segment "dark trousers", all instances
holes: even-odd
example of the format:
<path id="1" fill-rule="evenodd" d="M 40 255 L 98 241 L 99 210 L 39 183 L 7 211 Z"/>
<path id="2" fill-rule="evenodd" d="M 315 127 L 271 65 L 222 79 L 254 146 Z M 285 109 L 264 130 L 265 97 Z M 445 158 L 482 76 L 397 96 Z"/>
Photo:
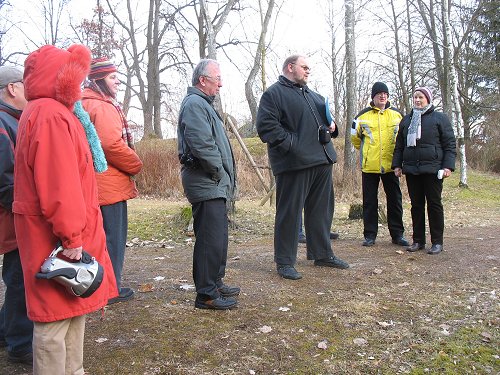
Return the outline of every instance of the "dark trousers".
<path id="1" fill-rule="evenodd" d="M 33 324 L 27 316 L 24 281 L 20 258 L 18 249 L 5 254 L 3 260 L 2 277 L 6 287 L 4 303 L 0 311 L 0 339 L 4 339 L 7 344 L 7 350 L 15 355 L 21 355 L 32 351 Z"/>
<path id="2" fill-rule="evenodd" d="M 443 183 L 443 179 L 438 179 L 435 174 L 430 174 L 414 175 L 408 174 L 406 177 L 409 195 L 411 200 L 411 210 L 413 229 L 413 241 L 422 244 L 426 244 L 425 227 L 425 206 L 427 202 L 427 211 L 432 244 L 443 244 L 444 220 L 444 213 L 441 198 Z"/>
<path id="3" fill-rule="evenodd" d="M 334 194 L 332 180 L 332 165 L 329 164 L 291 172 L 283 173 L 276 176 L 276 208 L 274 242 L 275 255 L 274 259 L 277 264 L 286 265 L 295 265 L 297 256 L 298 238 L 299 227 L 302 213 L 304 209 L 304 224 L 307 235 L 307 259 L 311 260 L 327 258 L 333 256 L 329 234 L 332 222 L 334 207 Z"/>
<path id="4" fill-rule="evenodd" d="M 127 205 L 126 200 L 109 205 L 101 206 L 101 210 L 103 218 L 104 229 L 106 236 L 106 242 L 110 258 L 116 278 L 117 287 L 120 292 L 121 288 L 121 283 L 124 260 L 128 226 Z"/>
<path id="5" fill-rule="evenodd" d="M 403 235 L 404 229 L 402 217 L 403 213 L 402 206 L 402 195 L 398 179 L 393 172 L 383 174 L 373 173 L 366 173 L 362 172 L 363 209 L 364 238 L 376 240 L 378 229 L 378 195 L 379 181 L 382 180 L 383 185 L 386 196 L 388 228 L 392 238 L 397 239 Z"/>
<path id="6" fill-rule="evenodd" d="M 220 198 L 200 202 L 192 204 L 192 212 L 194 221 L 193 226 L 196 238 L 194 247 L 193 260 L 193 277 L 197 293 L 197 298 L 201 300 L 215 299 L 219 297 L 218 287 L 222 286 L 227 261 L 228 239 L 228 221 L 226 203 L 226 199 Z"/>

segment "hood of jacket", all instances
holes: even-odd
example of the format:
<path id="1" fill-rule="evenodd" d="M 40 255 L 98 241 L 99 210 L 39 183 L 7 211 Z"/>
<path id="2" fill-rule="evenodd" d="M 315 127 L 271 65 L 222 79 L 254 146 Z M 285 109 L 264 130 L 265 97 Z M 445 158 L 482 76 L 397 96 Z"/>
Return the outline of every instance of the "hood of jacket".
<path id="1" fill-rule="evenodd" d="M 25 61 L 24 82 L 26 99 L 30 101 L 42 98 L 51 98 L 61 103 L 71 109 L 76 101 L 81 100 L 81 85 L 89 72 L 91 59 L 91 54 L 88 48 L 82 45 L 73 45 L 66 50 L 60 49 L 51 45 L 46 45 L 31 53 Z"/>

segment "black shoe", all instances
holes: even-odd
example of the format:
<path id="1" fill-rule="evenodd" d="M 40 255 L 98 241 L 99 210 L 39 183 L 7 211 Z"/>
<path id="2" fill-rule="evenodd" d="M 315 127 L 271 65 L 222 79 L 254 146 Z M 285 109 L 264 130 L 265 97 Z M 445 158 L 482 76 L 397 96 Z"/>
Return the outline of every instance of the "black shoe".
<path id="1" fill-rule="evenodd" d="M 300 243 L 304 243 L 302 244 L 306 243 L 306 238 L 305 234 L 301 233 L 300 233 L 298 237 L 298 242 Z"/>
<path id="2" fill-rule="evenodd" d="M 338 239 L 339 237 L 339 233 L 337 232 L 330 232 L 330 239 L 333 240 Z"/>
<path id="3" fill-rule="evenodd" d="M 33 363 L 33 356 L 32 352 L 28 352 L 23 354 L 17 354 L 10 352 L 8 354 L 8 361 L 12 363 L 20 363 L 28 365 L 32 365 Z"/>
<path id="4" fill-rule="evenodd" d="M 118 296 L 114 298 L 108 300 L 108 305 L 115 304 L 113 303 L 125 302 L 132 299 L 133 298 L 135 293 L 133 289 L 129 288 L 121 288 L 121 289 Z"/>
<path id="5" fill-rule="evenodd" d="M 286 279 L 297 280 L 302 278 L 302 275 L 298 272 L 296 270 L 293 266 L 289 265 L 277 265 L 277 271 L 280 276 Z"/>
<path id="6" fill-rule="evenodd" d="M 407 239 L 406 239 L 402 236 L 395 238 L 392 239 L 392 243 L 397 245 L 402 246 L 408 247 L 410 245 Z"/>
<path id="7" fill-rule="evenodd" d="M 407 247 L 406 250 L 409 252 L 416 252 L 416 251 L 425 249 L 425 244 L 418 243 L 414 242 L 412 245 Z"/>
<path id="8" fill-rule="evenodd" d="M 349 268 L 349 264 L 339 258 L 334 256 L 334 257 L 327 258 L 323 259 L 315 260 L 314 263 L 315 266 L 334 267 L 334 268 L 345 269 Z"/>
<path id="9" fill-rule="evenodd" d="M 374 245 L 375 244 L 375 240 L 374 239 L 366 238 L 365 239 L 362 244 L 362 246 L 370 247 Z"/>
<path id="10" fill-rule="evenodd" d="M 223 297 L 231 297 L 236 296 L 240 294 L 240 288 L 238 287 L 230 286 L 223 284 L 222 286 L 218 288 L 218 290 L 219 294 Z"/>
<path id="11" fill-rule="evenodd" d="M 195 307 L 201 309 L 227 310 L 233 308 L 237 306 L 237 302 L 234 298 L 228 297 L 228 298 L 221 296 L 215 299 L 203 301 L 196 298 L 195 303 Z"/>
<path id="12" fill-rule="evenodd" d="M 443 251 L 443 245 L 439 244 L 433 244 L 429 250 L 428 249 L 427 254 L 435 255 L 438 254 Z"/>

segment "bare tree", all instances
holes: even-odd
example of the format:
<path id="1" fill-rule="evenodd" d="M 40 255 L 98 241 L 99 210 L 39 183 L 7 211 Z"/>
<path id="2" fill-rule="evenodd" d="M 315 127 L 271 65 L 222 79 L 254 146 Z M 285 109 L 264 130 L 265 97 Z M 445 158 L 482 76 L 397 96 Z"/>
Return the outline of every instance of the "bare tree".
<path id="1" fill-rule="evenodd" d="M 60 22 L 63 11 L 72 0 L 43 0 L 40 5 L 41 5 L 44 22 L 44 40 L 45 44 L 50 44 L 54 45 L 58 44 L 59 40 Z"/>
<path id="2" fill-rule="evenodd" d="M 401 24 L 398 19 L 401 15 L 396 13 L 394 4 L 394 0 L 390 0 L 390 4 L 392 13 L 392 20 L 393 22 L 392 26 L 394 35 L 394 44 L 396 52 L 396 61 L 398 74 L 399 84 L 401 91 L 403 104 L 405 109 L 406 114 L 410 112 L 410 104 L 408 92 L 407 87 L 405 80 L 403 65 L 403 59 L 401 51 L 400 42 L 399 29 L 401 28 Z"/>
<path id="3" fill-rule="evenodd" d="M 261 30 L 258 44 L 256 50 L 252 67 L 245 83 L 245 94 L 249 107 L 251 115 L 251 133 L 255 134 L 255 125 L 257 110 L 257 101 L 253 89 L 254 82 L 258 72 L 264 70 L 264 66 L 266 51 L 266 36 L 269 23 L 273 10 L 275 4 L 275 0 L 267 0 L 267 9 L 264 16 L 261 4 L 261 0 L 259 0 L 259 5 L 261 24 Z"/>
<path id="4" fill-rule="evenodd" d="M 217 36 L 226 22 L 228 15 L 238 0 L 229 0 L 220 8 L 218 10 L 213 18 L 210 15 L 207 0 L 200 0 L 201 16 L 200 30 L 198 31 L 202 34 L 203 38 L 200 38 L 200 57 L 203 58 L 207 57 L 215 60 L 217 56 L 217 49 L 216 42 Z M 203 40 L 204 44 L 201 44 Z"/>
<path id="5" fill-rule="evenodd" d="M 448 110 L 449 108 L 448 81 L 443 65 L 443 60 L 441 48 L 442 44 L 438 37 L 438 32 L 437 23 L 440 18 L 436 19 L 436 0 L 429 0 L 429 6 L 422 0 L 417 0 L 417 9 L 425 26 L 428 37 L 432 44 L 432 49 L 434 58 L 435 68 L 437 73 L 437 77 L 441 91 L 444 110 L 448 113 L 452 112 Z"/>
<path id="6" fill-rule="evenodd" d="M 125 43 L 122 52 L 124 59 L 130 61 L 125 64 L 130 68 L 130 72 L 137 82 L 137 86 L 129 86 L 140 103 L 144 121 L 144 136 L 162 137 L 161 120 L 161 94 L 160 73 L 179 64 L 176 59 L 180 56 L 174 50 L 179 47 L 175 45 L 167 45 L 164 36 L 167 31 L 174 28 L 174 20 L 176 15 L 182 7 L 162 9 L 163 2 L 159 0 L 148 0 L 147 26 L 136 24 L 134 17 L 136 11 L 131 0 L 126 0 L 127 17 L 125 21 L 116 11 L 117 7 L 110 0 L 106 0 L 109 10 L 116 22 L 122 29 L 126 36 L 124 37 Z M 139 40 L 142 32 L 145 36 L 145 45 Z M 169 63 L 164 62 L 168 59 Z"/>

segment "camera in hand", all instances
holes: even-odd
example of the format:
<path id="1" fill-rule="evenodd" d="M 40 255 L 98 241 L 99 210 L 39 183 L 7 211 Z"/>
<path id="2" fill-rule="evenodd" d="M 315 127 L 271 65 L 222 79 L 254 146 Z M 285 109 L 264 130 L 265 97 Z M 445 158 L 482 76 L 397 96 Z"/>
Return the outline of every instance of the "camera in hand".
<path id="1" fill-rule="evenodd" d="M 326 126 L 322 126 L 318 128 L 318 139 L 321 144 L 325 144 L 329 143 L 331 139 L 331 135 L 329 130 Z"/>
<path id="2" fill-rule="evenodd" d="M 181 164 L 190 169 L 195 169 L 199 168 L 200 164 L 199 165 L 199 160 L 190 153 L 184 153 L 179 155 L 179 160 Z"/>

